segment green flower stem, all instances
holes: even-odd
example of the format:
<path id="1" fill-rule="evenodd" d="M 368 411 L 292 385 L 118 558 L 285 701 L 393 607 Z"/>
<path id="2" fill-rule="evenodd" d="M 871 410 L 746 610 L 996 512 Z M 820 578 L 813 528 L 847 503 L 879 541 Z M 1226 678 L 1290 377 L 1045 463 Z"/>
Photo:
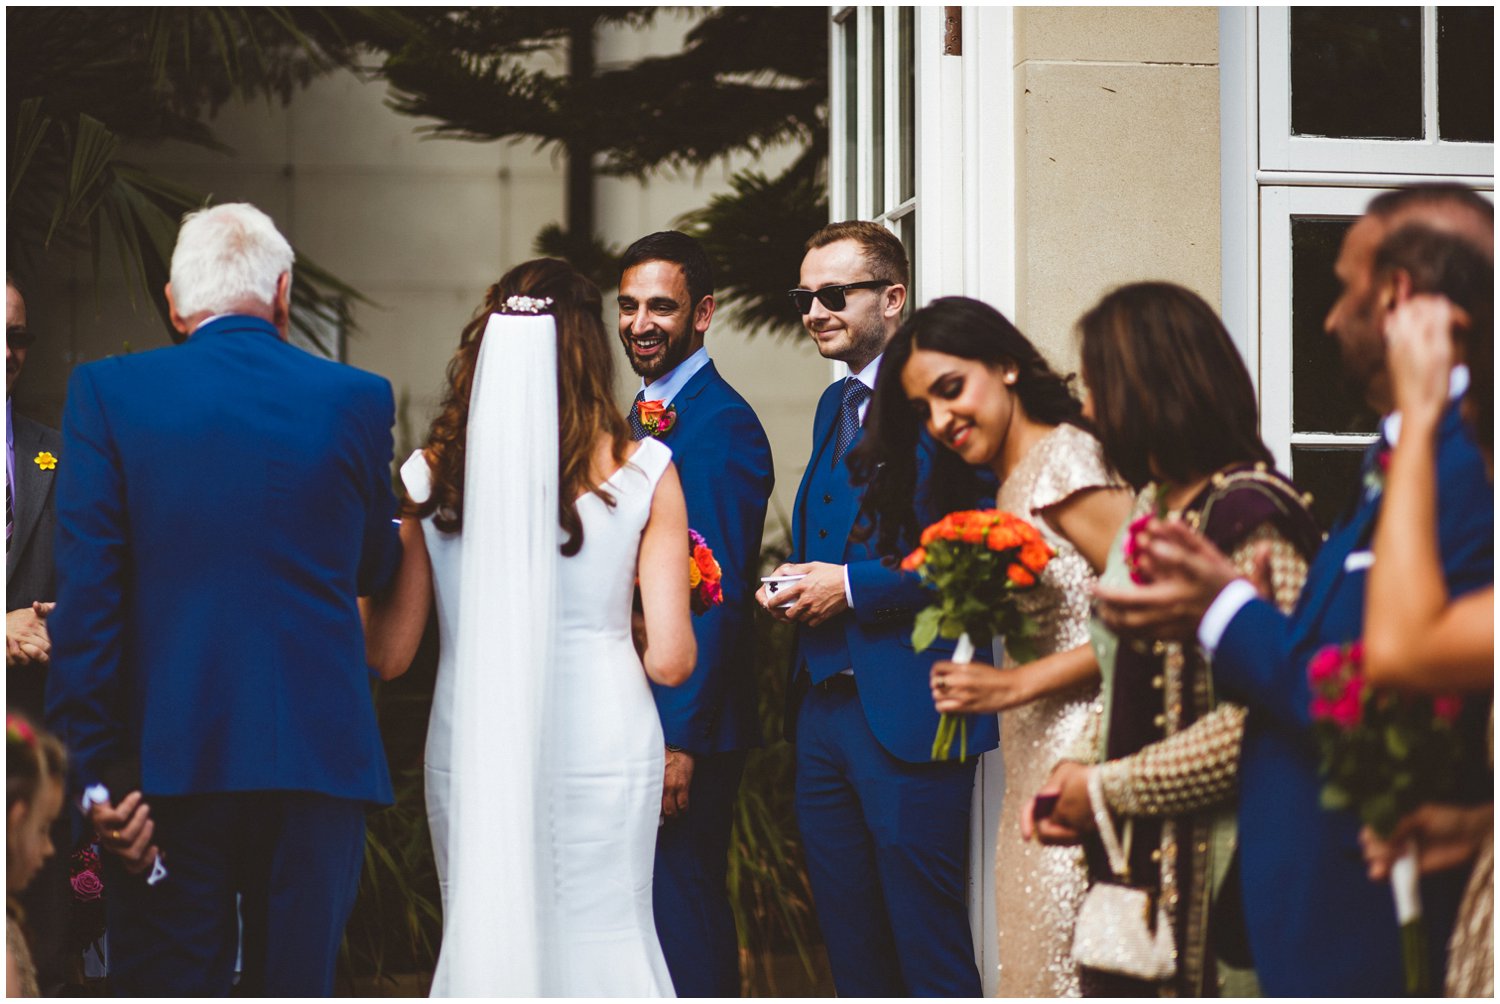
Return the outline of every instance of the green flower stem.
<path id="1" fill-rule="evenodd" d="M 966 762 L 967 744 L 967 715 L 942 713 L 932 749 L 931 759 L 935 761 L 951 759 L 952 747 L 956 737 L 959 741 L 960 749 L 959 758 L 961 763 Z M 958 638 L 952 660 L 954 663 L 965 664 L 971 662 L 974 654 L 974 646 L 966 630 Z"/>

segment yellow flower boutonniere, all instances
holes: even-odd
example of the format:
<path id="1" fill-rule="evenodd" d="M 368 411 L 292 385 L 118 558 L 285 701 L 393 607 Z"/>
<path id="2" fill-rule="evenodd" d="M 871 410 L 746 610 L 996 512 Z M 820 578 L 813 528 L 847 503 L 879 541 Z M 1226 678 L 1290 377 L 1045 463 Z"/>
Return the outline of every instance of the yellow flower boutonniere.
<path id="1" fill-rule="evenodd" d="M 45 451 L 41 451 L 33 460 L 41 470 L 48 471 L 55 469 L 57 465 L 57 459 L 52 453 Z"/>

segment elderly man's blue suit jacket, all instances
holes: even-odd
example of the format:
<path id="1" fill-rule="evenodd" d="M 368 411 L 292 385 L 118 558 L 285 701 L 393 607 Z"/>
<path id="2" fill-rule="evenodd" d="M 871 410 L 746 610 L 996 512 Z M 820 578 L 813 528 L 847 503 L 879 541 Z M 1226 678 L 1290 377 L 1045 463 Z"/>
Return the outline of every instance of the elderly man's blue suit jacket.
<path id="1" fill-rule="evenodd" d="M 389 802 L 391 789 L 373 708 L 356 595 L 375 591 L 389 579 L 399 559 L 390 475 L 394 404 L 387 380 L 309 354 L 281 340 L 272 324 L 235 314 L 205 323 L 183 345 L 77 366 L 69 384 L 57 487 L 59 588 L 54 616 L 48 715 L 70 747 L 79 783 L 106 780 L 117 799 L 136 784 L 149 796 L 272 790 L 302 791 L 374 803 Z"/>

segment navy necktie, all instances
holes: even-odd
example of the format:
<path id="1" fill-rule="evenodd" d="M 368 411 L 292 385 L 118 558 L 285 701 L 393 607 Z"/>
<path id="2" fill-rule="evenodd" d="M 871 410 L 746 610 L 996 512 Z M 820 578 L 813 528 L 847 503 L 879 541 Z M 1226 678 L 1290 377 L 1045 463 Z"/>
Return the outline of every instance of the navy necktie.
<path id="1" fill-rule="evenodd" d="M 644 389 L 636 395 L 635 401 L 630 408 L 628 414 L 628 419 L 633 439 L 639 441 L 647 437 L 648 432 L 640 420 L 638 413 L 638 406 L 644 399 Z"/>
<path id="2" fill-rule="evenodd" d="M 860 405 L 871 396 L 871 390 L 865 384 L 854 377 L 848 377 L 845 383 L 838 421 L 836 444 L 833 463 L 836 468 L 858 436 L 861 426 L 859 412 Z"/>

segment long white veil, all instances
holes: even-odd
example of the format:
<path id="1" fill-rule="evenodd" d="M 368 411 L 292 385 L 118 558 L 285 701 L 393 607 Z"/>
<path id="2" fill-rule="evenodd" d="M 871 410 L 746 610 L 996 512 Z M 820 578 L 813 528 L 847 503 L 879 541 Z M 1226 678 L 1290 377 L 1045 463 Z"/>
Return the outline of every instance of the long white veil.
<path id="1" fill-rule="evenodd" d="M 542 780 L 542 738 L 556 617 L 559 562 L 556 320 L 550 315 L 490 315 L 473 378 L 468 421 L 452 734 L 452 787 L 447 914 L 432 991 L 434 996 L 540 996 L 550 984 L 547 961 L 554 883 L 548 795 Z"/>

